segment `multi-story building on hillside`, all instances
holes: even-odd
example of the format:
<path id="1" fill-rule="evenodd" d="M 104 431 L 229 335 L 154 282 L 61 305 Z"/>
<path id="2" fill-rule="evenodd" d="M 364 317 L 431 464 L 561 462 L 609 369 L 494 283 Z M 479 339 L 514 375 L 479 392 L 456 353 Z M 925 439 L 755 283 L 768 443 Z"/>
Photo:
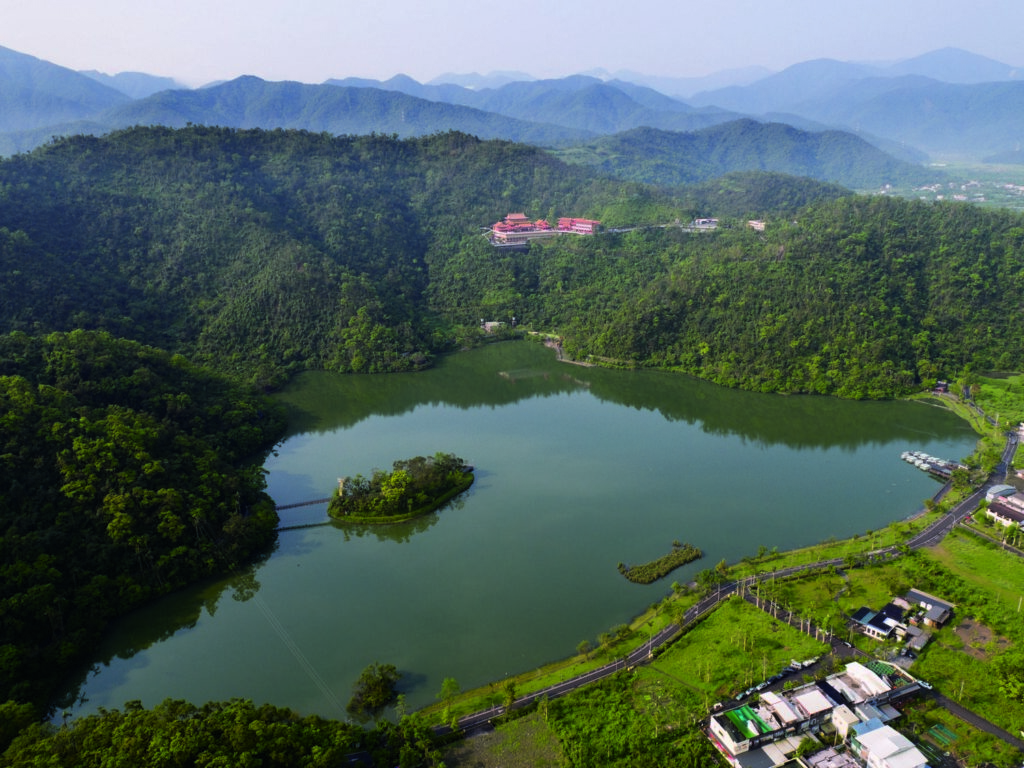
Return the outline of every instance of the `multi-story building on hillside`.
<path id="1" fill-rule="evenodd" d="M 561 233 L 566 233 L 583 234 L 587 235 L 596 233 L 600 225 L 600 221 L 595 220 L 561 217 L 558 221 L 558 231 Z"/>
<path id="2" fill-rule="evenodd" d="M 593 235 L 599 230 L 600 221 L 565 217 L 559 218 L 557 228 L 544 219 L 531 220 L 522 212 L 508 214 L 503 220 L 492 225 L 490 229 L 491 244 L 498 246 L 526 246 L 530 241 L 565 234 Z"/>

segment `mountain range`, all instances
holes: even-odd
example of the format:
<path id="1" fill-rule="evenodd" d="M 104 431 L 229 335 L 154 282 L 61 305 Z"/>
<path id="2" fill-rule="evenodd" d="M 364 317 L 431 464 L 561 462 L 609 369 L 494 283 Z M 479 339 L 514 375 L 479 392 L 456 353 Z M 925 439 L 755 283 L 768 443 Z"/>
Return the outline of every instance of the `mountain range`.
<path id="1" fill-rule="evenodd" d="M 189 123 L 241 128 L 289 128 L 336 134 L 378 133 L 408 137 L 452 130 L 562 150 L 640 128 L 687 134 L 742 119 L 785 124 L 816 136 L 805 139 L 815 155 L 848 149 L 857 143 L 822 139 L 825 131 L 851 133 L 900 160 L 920 163 L 931 155 L 981 158 L 1015 151 L 1021 139 L 1024 83 L 1015 67 L 955 49 L 945 49 L 893 64 L 881 65 L 822 60 L 803 62 L 771 75 L 751 68 L 698 79 L 655 78 L 628 72 L 590 74 L 538 81 L 520 73 L 444 76 L 425 84 L 401 74 L 385 81 L 354 78 L 330 80 L 317 85 L 264 81 L 251 75 L 192 91 L 172 80 L 139 73 L 78 72 L 0 47 L 0 155 L 28 151 L 58 135 L 100 134 L 135 125 L 183 126 Z M 716 153 L 733 161 L 720 166 L 723 172 L 755 170 L 756 149 L 729 145 Z M 629 145 L 638 162 L 684 163 L 661 154 L 671 142 L 661 142 L 648 158 L 633 134 L 618 143 Z M 860 174 L 866 188 L 893 181 L 880 170 L 896 161 L 870 162 L 880 175 Z M 748 122 L 745 129 L 712 133 L 721 141 L 747 141 L 752 135 Z M 841 167 L 843 159 L 820 157 L 819 170 Z M 637 179 L 620 157 L 614 172 Z M 680 169 L 668 176 L 703 177 L 701 173 Z M 849 173 L 827 179 L 850 184 Z"/>
<path id="2" fill-rule="evenodd" d="M 852 189 L 869 189 L 880 179 L 887 179 L 889 184 L 919 186 L 941 180 L 941 174 L 932 169 L 898 160 L 855 135 L 840 131 L 806 132 L 781 123 L 761 123 L 748 119 L 741 119 L 686 133 L 639 128 L 605 137 L 555 153 L 566 161 L 590 166 L 603 173 L 614 177 L 664 186 L 690 185 L 722 176 L 739 169 L 766 171 L 835 182 Z"/>

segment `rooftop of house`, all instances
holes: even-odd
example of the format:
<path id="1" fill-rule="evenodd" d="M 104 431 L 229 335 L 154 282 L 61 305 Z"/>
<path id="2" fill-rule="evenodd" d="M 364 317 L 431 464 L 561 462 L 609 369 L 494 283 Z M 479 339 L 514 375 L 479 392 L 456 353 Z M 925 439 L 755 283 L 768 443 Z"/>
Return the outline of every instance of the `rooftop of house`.
<path id="1" fill-rule="evenodd" d="M 911 589 L 905 595 L 905 599 L 912 604 L 930 609 L 934 607 L 941 607 L 951 611 L 955 605 L 935 596 L 919 590 Z"/>
<path id="2" fill-rule="evenodd" d="M 997 500 L 993 500 L 988 507 L 988 513 L 1019 524 L 1024 521 L 1024 513 L 1019 509 Z"/>

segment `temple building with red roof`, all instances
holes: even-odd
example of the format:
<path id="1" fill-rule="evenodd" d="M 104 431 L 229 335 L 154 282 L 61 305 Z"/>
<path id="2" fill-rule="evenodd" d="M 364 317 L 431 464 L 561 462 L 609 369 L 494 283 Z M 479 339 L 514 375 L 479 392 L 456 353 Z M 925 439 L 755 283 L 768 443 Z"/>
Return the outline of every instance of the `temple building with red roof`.
<path id="1" fill-rule="evenodd" d="M 545 238 L 562 234 L 594 234 L 601 223 L 595 220 L 568 218 L 559 218 L 557 229 L 544 219 L 532 221 L 523 213 L 510 213 L 501 221 L 495 223 L 489 230 L 491 242 L 495 246 L 518 245 L 526 245 L 532 240 Z"/>

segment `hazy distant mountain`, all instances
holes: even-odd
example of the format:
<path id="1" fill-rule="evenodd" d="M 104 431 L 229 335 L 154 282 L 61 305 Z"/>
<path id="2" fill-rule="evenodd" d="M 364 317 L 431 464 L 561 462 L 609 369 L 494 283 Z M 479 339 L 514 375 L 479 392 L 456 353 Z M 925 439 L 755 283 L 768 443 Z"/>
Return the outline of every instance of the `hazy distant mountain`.
<path id="1" fill-rule="evenodd" d="M 433 85 L 452 84 L 474 90 L 489 88 L 497 88 L 512 82 L 535 80 L 534 77 L 526 73 L 514 71 L 497 71 L 484 75 L 473 73 L 463 74 L 445 73 L 428 81 L 427 85 Z"/>
<path id="2" fill-rule="evenodd" d="M 983 162 L 994 164 L 1024 164 L 1024 152 L 1020 149 L 1016 149 L 1000 153 L 983 158 Z"/>
<path id="3" fill-rule="evenodd" d="M 998 82 L 963 85 L 915 80 L 905 87 L 886 91 L 872 97 L 846 103 L 832 102 L 829 114 L 830 121 L 881 135 L 933 153 L 987 155 L 1015 149 L 1024 138 L 1024 82 Z"/>
<path id="4" fill-rule="evenodd" d="M 74 71 L 0 46 L 0 132 L 29 130 L 89 117 L 100 111 L 129 100 L 124 94 Z"/>
<path id="5" fill-rule="evenodd" d="M 959 84 L 966 84 L 1014 80 L 1024 78 L 1024 70 L 992 59 L 955 48 L 945 48 L 896 63 L 886 68 L 887 75 L 919 75 L 943 82 Z"/>
<path id="6" fill-rule="evenodd" d="M 442 84 L 438 85 L 422 84 L 410 77 L 400 74 L 384 81 L 362 78 L 332 79 L 325 81 L 324 85 L 360 88 L 374 88 L 401 93 L 418 98 L 439 102 L 469 106 L 475 106 L 476 94 L 473 90 L 455 84 Z"/>
<path id="7" fill-rule="evenodd" d="M 936 180 L 941 175 L 922 167 L 899 161 L 852 134 L 836 131 L 809 133 L 783 124 L 738 120 L 690 133 L 670 132 L 641 128 L 597 139 L 557 153 L 564 160 L 590 166 L 615 177 L 663 185 L 692 184 L 738 171 L 770 171 L 837 183 L 849 188 L 872 189 L 888 184 L 919 184 Z"/>
<path id="8" fill-rule="evenodd" d="M 1018 68 L 959 49 L 946 48 L 889 65 L 871 65 L 820 59 L 796 64 L 778 73 L 744 86 L 704 91 L 688 99 L 694 105 L 711 105 L 751 114 L 760 114 L 772 111 L 802 113 L 799 107 L 804 102 L 832 98 L 836 92 L 864 79 L 876 79 L 876 88 L 893 90 L 896 86 L 886 86 L 883 81 L 915 76 L 946 83 L 969 84 L 1019 79 L 1023 73 Z"/>
<path id="9" fill-rule="evenodd" d="M 486 138 L 501 138 L 541 146 L 584 139 L 593 135 L 583 131 L 522 121 L 461 106 L 429 101 L 404 94 L 376 89 L 303 84 L 292 82 L 269 82 L 247 75 L 219 86 L 191 91 L 165 91 L 107 112 L 98 119 L 111 128 L 139 125 L 163 125 L 180 128 L 188 123 L 244 128 L 291 128 L 338 134 L 367 134 L 373 132 L 407 137 L 456 130 Z"/>
<path id="10" fill-rule="evenodd" d="M 354 87 L 369 87 L 401 92 L 422 98 L 470 107 L 527 121 L 562 126 L 595 134 L 607 134 L 645 125 L 671 130 L 692 130 L 733 119 L 738 115 L 714 108 L 696 109 L 685 103 L 650 88 L 623 81 L 604 82 L 598 78 L 574 74 L 566 78 L 512 82 L 497 88 L 476 91 L 454 85 L 423 85 L 408 77 L 398 76 L 386 81 L 359 79 L 331 80 L 330 84 Z"/>
<path id="11" fill-rule="evenodd" d="M 797 64 L 747 86 L 737 86 L 696 94 L 687 101 L 697 106 L 714 106 L 743 113 L 756 115 L 768 112 L 798 112 L 797 106 L 807 100 L 824 97 L 836 89 L 862 79 L 879 75 L 879 70 L 868 65 L 847 63 L 830 59 L 818 59 Z"/>
<path id="12" fill-rule="evenodd" d="M 870 136 L 927 152 L 977 156 L 1011 150 L 1024 138 L 1020 117 L 1022 109 L 1017 68 L 958 49 L 948 48 L 889 65 L 855 64 L 830 60 L 819 60 L 800 63 L 750 85 L 704 92 L 688 100 L 694 105 L 711 105 L 755 116 L 795 115 L 814 122 Z"/>
<path id="13" fill-rule="evenodd" d="M 753 66 L 741 68 L 724 70 L 700 77 L 672 77 L 647 75 L 629 71 L 620 71 L 608 74 L 601 79 L 625 81 L 645 86 L 670 96 L 686 99 L 704 91 L 716 90 L 729 87 L 749 85 L 771 75 L 773 71 L 764 67 Z M 589 72 L 584 74 L 602 75 Z"/>
<path id="14" fill-rule="evenodd" d="M 122 72 L 114 75 L 110 75 L 93 70 L 79 73 L 94 80 L 117 90 L 134 99 L 144 98 L 158 92 L 165 90 L 181 89 L 186 87 L 172 78 L 155 76 L 138 72 Z"/>
<path id="15" fill-rule="evenodd" d="M 339 133 L 379 132 L 406 136 L 451 130 L 551 147 L 642 127 L 689 132 L 746 116 L 784 121 L 803 129 L 836 128 L 853 132 L 904 159 L 921 157 L 920 151 L 980 156 L 1012 151 L 1020 141 L 1022 105 L 1016 68 L 957 49 L 944 49 L 893 64 L 858 64 L 824 59 L 804 62 L 749 83 L 764 70 L 737 70 L 699 78 L 649 78 L 629 72 L 539 80 L 515 72 L 442 76 L 425 85 L 403 74 L 385 81 L 351 78 L 314 85 L 266 82 L 250 76 L 188 92 L 173 80 L 139 73 L 79 73 L 0 47 L 0 154 L 30 149 L 54 135 L 103 131 L 135 124 L 218 124 L 239 127 L 292 127 Z M 705 85 L 731 83 L 728 87 L 704 91 L 683 102 L 664 91 L 695 86 L 698 80 Z"/>
<path id="16" fill-rule="evenodd" d="M 474 105 L 481 109 L 518 118 L 556 124 L 601 134 L 607 134 L 645 125 L 674 130 L 690 130 L 726 120 L 730 116 L 717 113 L 699 113 L 691 107 L 649 89 L 630 84 L 604 83 L 594 77 L 574 76 L 555 80 L 511 83 L 499 89 L 482 91 Z"/>
<path id="17" fill-rule="evenodd" d="M 929 154 L 905 143 L 883 137 L 877 134 L 862 130 L 847 130 L 843 131 L 853 134 L 885 153 L 900 161 L 914 165 L 926 164 L 929 160 Z M 838 130 L 834 126 L 791 113 L 767 113 L 758 117 L 758 122 L 767 123 L 779 123 L 791 126 L 803 131 L 815 133 Z"/>

